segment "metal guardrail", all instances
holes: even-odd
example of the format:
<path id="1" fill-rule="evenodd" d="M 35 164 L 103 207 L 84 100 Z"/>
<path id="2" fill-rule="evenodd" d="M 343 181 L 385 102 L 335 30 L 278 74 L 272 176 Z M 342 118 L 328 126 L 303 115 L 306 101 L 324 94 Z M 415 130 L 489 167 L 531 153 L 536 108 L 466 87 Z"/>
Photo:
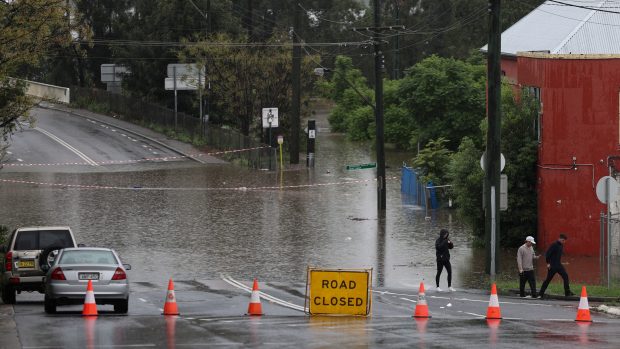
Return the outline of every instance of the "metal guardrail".
<path id="1" fill-rule="evenodd" d="M 203 125 L 198 118 L 179 111 L 175 120 L 174 110 L 133 97 L 108 92 L 104 90 L 78 87 L 72 87 L 72 104 L 85 108 L 96 106 L 94 112 L 113 113 L 121 120 L 141 125 L 161 132 L 167 130 L 174 131 L 176 123 L 176 135 L 183 135 L 191 140 L 197 141 L 218 150 L 232 150 L 249 149 L 245 151 L 241 151 L 222 154 L 220 157 L 228 161 L 232 161 L 251 168 L 275 170 L 276 164 L 276 149 L 231 129 L 226 129 L 213 125 Z"/>

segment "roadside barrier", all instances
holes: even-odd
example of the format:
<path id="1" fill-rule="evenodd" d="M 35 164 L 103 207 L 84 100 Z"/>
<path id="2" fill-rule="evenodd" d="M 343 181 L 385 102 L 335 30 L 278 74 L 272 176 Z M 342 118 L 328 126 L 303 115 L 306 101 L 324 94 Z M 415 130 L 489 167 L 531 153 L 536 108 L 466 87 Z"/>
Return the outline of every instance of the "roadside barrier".
<path id="1" fill-rule="evenodd" d="M 424 284 L 422 281 L 420 284 L 418 297 L 418 301 L 415 308 L 414 315 L 415 318 L 431 318 L 430 313 L 429 315 L 428 305 L 425 296 L 425 291 Z"/>
<path id="2" fill-rule="evenodd" d="M 247 315 L 255 316 L 259 316 L 264 315 L 262 312 L 262 306 L 261 304 L 257 279 L 254 279 L 251 295 L 250 302 L 248 308 Z"/>
<path id="3" fill-rule="evenodd" d="M 586 287 L 582 285 L 582 290 L 576 318 L 575 321 L 582 322 L 592 322 L 588 301 Z"/>
<path id="4" fill-rule="evenodd" d="M 174 284 L 172 278 L 170 278 L 163 311 L 163 315 L 179 315 L 174 289 Z"/>
<path id="5" fill-rule="evenodd" d="M 83 307 L 82 315 L 85 316 L 97 316 L 98 314 L 97 309 L 92 282 L 91 280 L 88 280 L 87 289 L 85 297 L 85 301 Z"/>
<path id="6" fill-rule="evenodd" d="M 502 319 L 501 314 L 500 307 L 498 299 L 497 291 L 495 282 L 494 284 L 493 282 L 491 292 L 490 299 L 487 311 L 486 319 Z"/>

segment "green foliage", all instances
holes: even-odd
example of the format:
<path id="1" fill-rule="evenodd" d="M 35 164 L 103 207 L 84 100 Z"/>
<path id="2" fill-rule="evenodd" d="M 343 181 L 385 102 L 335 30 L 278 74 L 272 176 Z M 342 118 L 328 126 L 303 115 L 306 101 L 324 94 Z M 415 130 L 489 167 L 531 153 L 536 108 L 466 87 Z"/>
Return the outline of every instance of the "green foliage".
<path id="1" fill-rule="evenodd" d="M 421 180 L 425 183 L 432 180 L 434 184 L 438 185 L 447 183 L 447 172 L 448 166 L 451 160 L 452 152 L 446 148 L 446 144 L 450 141 L 442 137 L 438 138 L 438 139 L 429 141 L 428 143 L 412 161 L 412 165 L 416 170 L 420 176 Z"/>
<path id="2" fill-rule="evenodd" d="M 6 243 L 8 238 L 9 230 L 8 226 L 0 225 L 0 245 L 2 245 Z"/>
<path id="3" fill-rule="evenodd" d="M 374 128 L 375 127 L 371 128 L 371 125 L 374 125 L 374 113 L 373 109 L 369 106 L 362 106 L 352 111 L 348 116 L 346 120 L 347 136 L 350 140 L 358 141 L 362 141 L 370 139 Z"/>
<path id="4" fill-rule="evenodd" d="M 502 88 L 502 152 L 506 159 L 506 166 L 503 172 L 508 176 L 508 210 L 500 213 L 500 220 L 501 232 L 500 241 L 503 246 L 517 246 L 522 242 L 523 236 L 535 235 L 537 222 L 536 191 L 536 177 L 537 143 L 534 127 L 537 113 L 538 102 L 524 91 L 515 97 L 512 85 L 504 84 Z M 483 150 L 476 144 L 483 144 L 482 139 L 475 141 L 468 137 L 462 140 L 457 153 L 453 157 L 449 170 L 458 209 L 460 215 L 472 229 L 475 236 L 480 237 L 484 236 L 484 217 L 482 207 L 482 188 L 484 177 L 483 173 L 479 166 L 479 160 Z M 482 128 L 486 128 L 486 122 Z"/>
<path id="5" fill-rule="evenodd" d="M 485 65 L 475 65 L 449 58 L 433 56 L 425 59 L 408 70 L 407 75 L 401 82 L 399 92 L 402 99 L 402 105 L 406 107 L 414 124 L 415 131 L 410 141 L 412 145 L 419 143 L 423 145 L 430 140 L 446 136 L 451 139 L 447 146 L 450 150 L 455 150 L 463 137 L 478 134 L 480 121 L 485 117 Z"/>
<path id="6" fill-rule="evenodd" d="M 484 213 L 482 209 L 482 197 L 484 174 L 479 164 L 479 160 L 483 150 L 478 149 L 473 140 L 469 137 L 464 137 L 457 151 L 453 156 L 448 171 L 452 186 L 452 192 L 455 196 L 454 201 L 458 208 L 459 215 L 472 230 L 474 235 L 479 237 L 484 235 Z"/>
<path id="7" fill-rule="evenodd" d="M 523 91 L 520 96 L 513 96 L 511 85 L 504 85 L 502 89 L 502 152 L 506 158 L 506 166 L 503 172 L 508 176 L 508 210 L 501 214 L 502 233 L 501 241 L 504 246 L 518 246 L 523 240 L 523 236 L 535 235 L 537 224 L 536 169 L 538 143 L 535 131 L 535 120 L 538 110 L 538 101 Z"/>

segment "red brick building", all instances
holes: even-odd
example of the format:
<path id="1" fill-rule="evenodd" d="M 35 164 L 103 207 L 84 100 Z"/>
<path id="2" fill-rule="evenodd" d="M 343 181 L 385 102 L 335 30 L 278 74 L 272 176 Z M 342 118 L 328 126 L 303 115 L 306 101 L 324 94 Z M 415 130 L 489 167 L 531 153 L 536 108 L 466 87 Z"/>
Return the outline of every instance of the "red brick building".
<path id="1" fill-rule="evenodd" d="M 547 1 L 502 33 L 502 72 L 507 80 L 515 84 L 516 88 L 529 88 L 541 101 L 541 112 L 537 121 L 539 145 L 537 174 L 538 178 L 538 234 L 539 248 L 544 248 L 557 239 L 559 233 L 564 232 L 570 237 L 565 252 L 578 255 L 598 255 L 600 239 L 600 214 L 607 209 L 596 197 L 595 186 L 600 178 L 607 175 L 617 176 L 620 164 L 620 15 L 611 11 L 618 3 L 611 0 L 593 0 L 586 3 L 580 0 L 565 0 L 561 3 Z M 617 203 L 612 206 L 612 211 L 619 212 Z"/>

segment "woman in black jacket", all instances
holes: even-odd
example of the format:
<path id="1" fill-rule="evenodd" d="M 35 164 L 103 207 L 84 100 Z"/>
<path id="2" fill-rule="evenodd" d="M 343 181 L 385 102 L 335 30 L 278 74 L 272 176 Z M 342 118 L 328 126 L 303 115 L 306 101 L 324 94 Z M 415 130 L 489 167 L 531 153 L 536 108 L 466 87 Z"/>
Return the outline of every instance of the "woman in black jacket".
<path id="1" fill-rule="evenodd" d="M 445 229 L 441 229 L 439 238 L 437 239 L 435 243 L 437 262 L 437 268 L 436 281 L 437 291 L 440 292 L 443 290 L 439 287 L 440 276 L 444 267 L 446 269 L 448 276 L 448 289 L 453 292 L 455 289 L 451 287 L 452 274 L 449 249 L 451 249 L 455 246 L 453 244 L 449 239 L 449 232 Z"/>

